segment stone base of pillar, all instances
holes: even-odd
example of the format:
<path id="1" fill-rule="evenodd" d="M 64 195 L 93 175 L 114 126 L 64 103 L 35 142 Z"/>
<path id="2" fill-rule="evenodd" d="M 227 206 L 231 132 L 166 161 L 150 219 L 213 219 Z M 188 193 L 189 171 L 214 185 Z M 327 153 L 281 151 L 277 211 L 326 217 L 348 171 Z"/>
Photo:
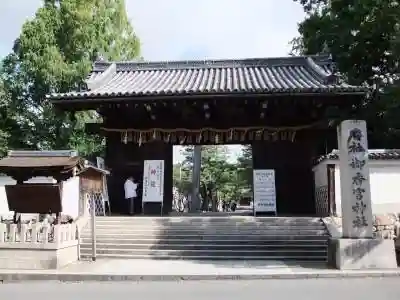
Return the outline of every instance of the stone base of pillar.
<path id="1" fill-rule="evenodd" d="M 335 253 L 331 253 L 330 257 L 334 259 L 334 262 L 337 269 L 346 270 L 377 269 L 393 269 L 397 268 L 397 264 L 394 241 L 387 239 L 338 239 L 332 241 L 333 245 L 329 248 Z"/>

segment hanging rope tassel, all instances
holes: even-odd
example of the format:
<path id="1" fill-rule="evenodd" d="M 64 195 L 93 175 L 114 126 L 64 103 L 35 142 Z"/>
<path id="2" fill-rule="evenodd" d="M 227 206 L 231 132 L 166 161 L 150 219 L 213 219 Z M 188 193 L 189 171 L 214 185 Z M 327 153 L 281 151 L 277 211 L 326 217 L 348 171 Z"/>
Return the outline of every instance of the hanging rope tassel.
<path id="1" fill-rule="evenodd" d="M 141 146 L 143 141 L 142 140 L 142 134 L 140 131 L 139 136 L 138 142 L 139 146 Z"/>

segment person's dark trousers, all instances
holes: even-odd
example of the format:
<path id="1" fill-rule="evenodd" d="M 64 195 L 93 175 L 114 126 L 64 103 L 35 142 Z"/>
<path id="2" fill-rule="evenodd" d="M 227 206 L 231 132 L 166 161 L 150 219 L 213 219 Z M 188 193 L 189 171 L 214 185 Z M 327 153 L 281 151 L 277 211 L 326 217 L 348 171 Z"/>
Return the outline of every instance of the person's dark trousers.
<path id="1" fill-rule="evenodd" d="M 129 208 L 129 214 L 132 215 L 134 214 L 135 204 L 134 202 L 135 200 L 133 197 L 131 198 L 126 199 L 128 200 Z"/>
<path id="2" fill-rule="evenodd" d="M 135 214 L 141 214 L 142 212 L 142 202 L 140 198 L 138 197 L 134 197 L 134 205 L 135 209 L 134 207 Z"/>

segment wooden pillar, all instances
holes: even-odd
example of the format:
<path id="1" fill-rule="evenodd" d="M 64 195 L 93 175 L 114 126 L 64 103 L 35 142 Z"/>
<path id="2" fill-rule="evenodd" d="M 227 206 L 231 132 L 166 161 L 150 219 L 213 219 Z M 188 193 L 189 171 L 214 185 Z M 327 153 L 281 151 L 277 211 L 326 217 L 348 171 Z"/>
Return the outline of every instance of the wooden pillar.
<path id="1" fill-rule="evenodd" d="M 163 214 L 168 214 L 172 209 L 172 189 L 173 157 L 173 152 L 172 145 L 165 143 L 161 141 L 156 141 L 152 142 L 146 143 L 140 146 L 138 155 L 137 160 L 140 165 L 140 178 L 142 183 L 143 176 L 144 160 L 164 160 L 164 189 L 163 210 Z M 144 213 L 147 215 L 161 215 L 159 203 L 153 203 L 149 202 L 144 204 Z M 142 203 L 142 190 L 139 195 L 140 199 L 140 203 Z"/>
<path id="2" fill-rule="evenodd" d="M 111 207 L 113 212 L 124 214 L 128 214 L 128 204 L 124 197 L 124 182 L 130 176 L 132 176 L 142 184 L 144 160 L 164 160 L 165 171 L 164 176 L 164 203 L 163 214 L 168 214 L 172 209 L 172 193 L 173 153 L 173 145 L 162 142 L 151 142 L 140 145 L 136 143 L 130 142 L 125 143 L 121 142 L 120 134 L 111 134 L 107 137 L 106 144 L 106 153 L 105 162 L 107 167 L 111 169 L 111 173 L 108 179 L 108 188 Z M 147 207 L 146 213 L 160 215 L 160 213 L 158 205 L 153 208 Z M 141 204 L 142 198 L 142 187 L 140 183 L 138 191 L 138 199 Z M 135 212 L 140 214 L 141 210 Z"/>
<path id="3" fill-rule="evenodd" d="M 252 160 L 253 170 L 260 169 L 274 169 L 275 171 L 275 176 L 277 176 L 277 165 L 275 165 L 271 159 L 271 155 L 268 154 L 271 153 L 271 147 L 268 147 L 268 143 L 267 142 L 263 142 L 259 141 L 261 142 L 256 142 L 252 143 Z M 274 215 L 274 213 L 270 212 L 266 213 L 259 213 L 261 214 L 270 215 Z M 278 196 L 277 198 L 277 213 L 279 213 Z M 278 193 L 278 189 L 276 192 Z"/>
<path id="4" fill-rule="evenodd" d="M 309 144 L 300 142 L 281 141 L 271 142 L 260 141 L 252 143 L 253 163 L 253 169 L 271 169 L 275 170 L 276 195 L 277 207 L 277 211 L 278 215 L 315 215 L 315 205 L 313 188 L 314 184 L 311 163 L 311 154 Z"/>
<path id="5" fill-rule="evenodd" d="M 172 211 L 173 193 L 173 145 L 171 144 L 163 144 L 164 151 L 163 152 L 164 165 L 165 169 L 164 176 L 164 197 L 163 214 L 168 214 Z"/>

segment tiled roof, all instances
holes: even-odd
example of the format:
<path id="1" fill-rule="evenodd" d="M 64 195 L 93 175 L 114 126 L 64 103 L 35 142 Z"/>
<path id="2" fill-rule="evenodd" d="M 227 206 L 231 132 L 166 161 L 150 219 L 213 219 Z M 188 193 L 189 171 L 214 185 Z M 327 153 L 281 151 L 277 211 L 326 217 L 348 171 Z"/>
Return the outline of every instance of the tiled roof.
<path id="1" fill-rule="evenodd" d="M 74 167 L 80 163 L 81 163 L 81 159 L 78 157 L 63 157 L 59 156 L 49 157 L 41 157 L 29 156 L 25 157 L 19 156 L 21 157 L 6 157 L 0 160 L 0 170 L 12 168 L 42 168 L 61 167 L 67 169 Z"/>
<path id="2" fill-rule="evenodd" d="M 245 93 L 257 93 L 261 94 L 286 93 L 365 93 L 365 88 L 352 86 L 339 81 L 337 76 L 333 74 L 333 64 L 329 56 L 303 56 L 299 57 L 273 58 L 235 60 L 178 61 L 170 62 L 95 62 L 92 72 L 87 79 L 87 88 L 83 91 L 48 95 L 52 99 L 89 98 L 175 95 L 195 95 Z"/>
<path id="3" fill-rule="evenodd" d="M 371 160 L 400 160 L 400 149 L 372 149 L 368 150 L 368 158 Z M 316 164 L 323 162 L 327 160 L 338 160 L 339 158 L 339 151 L 337 150 L 333 150 L 332 152 L 326 155 L 322 156 L 321 156 L 316 160 Z"/>

